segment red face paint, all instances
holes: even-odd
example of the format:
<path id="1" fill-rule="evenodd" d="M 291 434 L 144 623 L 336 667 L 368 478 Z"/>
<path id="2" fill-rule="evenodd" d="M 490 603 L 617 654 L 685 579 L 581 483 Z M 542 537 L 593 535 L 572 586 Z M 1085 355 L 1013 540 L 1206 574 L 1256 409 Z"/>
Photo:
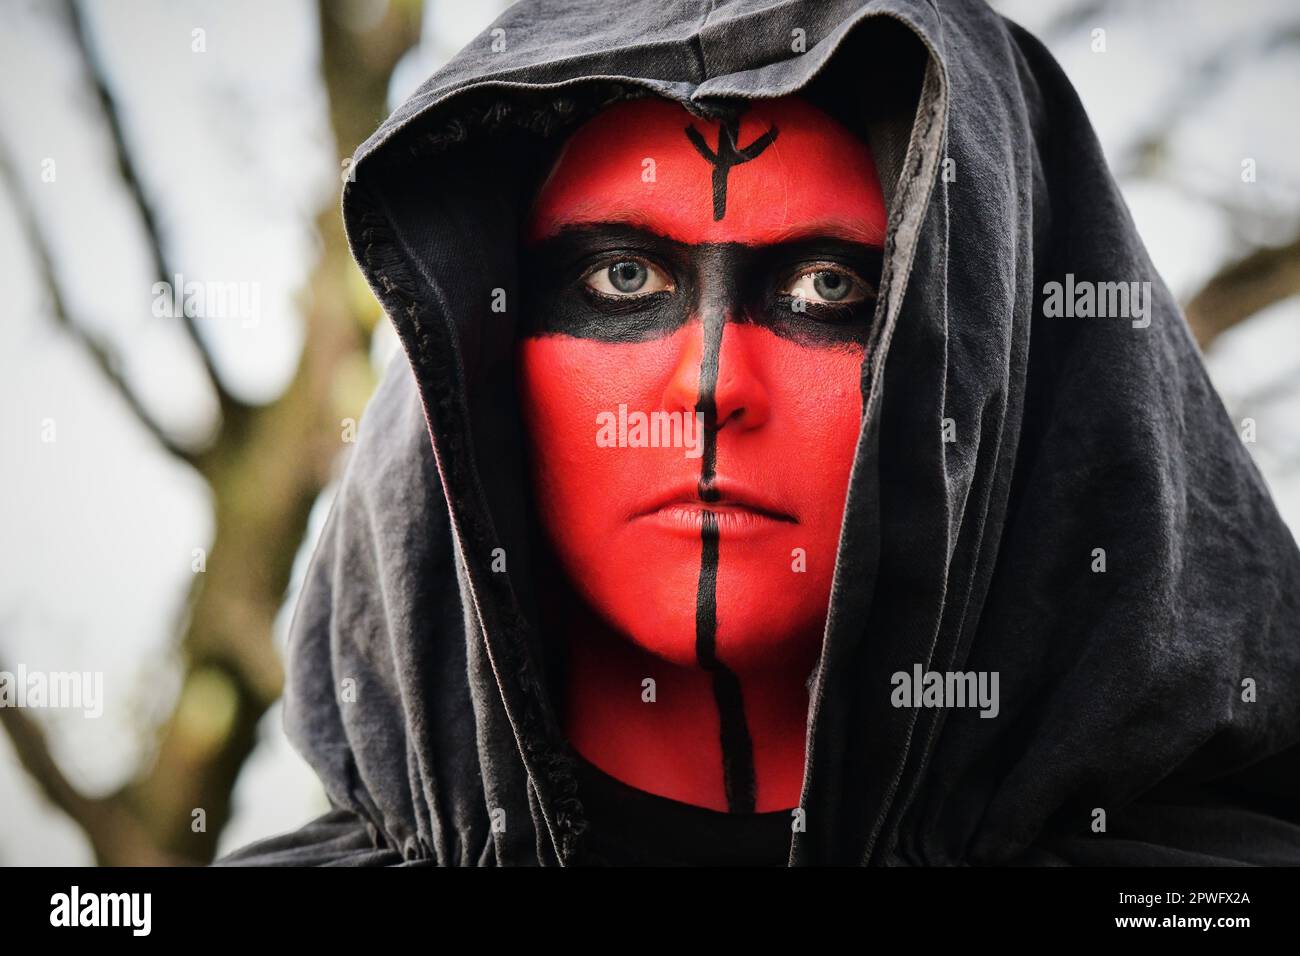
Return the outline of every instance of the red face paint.
<path id="1" fill-rule="evenodd" d="M 874 162 L 866 147 L 827 115 L 799 98 L 757 102 L 740 118 L 738 146 L 743 149 L 777 126 L 778 136 L 753 160 L 732 166 L 727 177 L 727 205 L 723 219 L 713 219 L 713 166 L 683 132 L 691 125 L 715 153 L 721 124 L 696 119 L 676 104 L 654 99 L 632 101 L 607 109 L 573 135 L 536 201 L 528 226 L 529 238 L 538 239 L 566 224 L 617 221 L 643 224 L 665 235 L 690 243 L 731 241 L 752 244 L 771 243 L 796 236 L 831 234 L 877 246 L 884 244 L 885 211 Z"/>
<path id="2" fill-rule="evenodd" d="M 762 740 L 753 731 L 769 701 L 738 697 L 746 674 L 787 668 L 801 686 L 820 649 L 850 469 L 862 414 L 859 378 L 874 281 L 853 251 L 884 243 L 885 208 L 869 151 L 831 118 L 799 99 L 756 102 L 730 127 L 694 118 L 678 105 L 651 98 L 613 106 L 574 133 L 539 195 L 525 230 L 546 291 L 529 300 L 539 319 L 519 350 L 520 391 L 531 448 L 534 491 L 547 540 L 574 591 L 613 631 L 664 661 L 713 673 L 719 713 L 712 726 L 727 782 L 725 805 L 714 792 L 695 801 L 739 810 L 787 805 L 794 768 L 782 775 L 781 792 L 767 786 Z M 858 304 L 834 298 L 848 288 L 844 275 L 857 275 Z M 625 779 L 637 779 L 637 767 L 609 767 L 605 767 Z M 749 755 L 727 752 L 729 739 L 750 747 Z M 647 787 L 681 797 L 680 786 Z M 646 447 L 658 437 L 676 447 Z M 691 448 L 697 420 L 705 429 Z"/>

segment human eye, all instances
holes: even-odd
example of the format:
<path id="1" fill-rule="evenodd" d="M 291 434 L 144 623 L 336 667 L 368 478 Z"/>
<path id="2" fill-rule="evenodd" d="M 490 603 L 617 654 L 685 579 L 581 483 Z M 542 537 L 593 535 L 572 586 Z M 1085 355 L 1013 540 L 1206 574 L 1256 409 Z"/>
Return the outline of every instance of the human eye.
<path id="1" fill-rule="evenodd" d="M 632 256 L 622 256 L 615 258 L 607 258 L 586 272 L 583 278 L 584 284 L 595 293 L 608 298 L 631 299 L 649 296 L 655 293 L 674 291 L 675 286 L 671 278 L 664 270 L 645 258 Z"/>
<path id="2" fill-rule="evenodd" d="M 874 296 L 874 291 L 868 283 L 851 270 L 841 265 L 830 263 L 816 263 L 803 267 L 784 282 L 778 290 L 779 294 L 819 304 L 836 305 L 855 304 Z"/>

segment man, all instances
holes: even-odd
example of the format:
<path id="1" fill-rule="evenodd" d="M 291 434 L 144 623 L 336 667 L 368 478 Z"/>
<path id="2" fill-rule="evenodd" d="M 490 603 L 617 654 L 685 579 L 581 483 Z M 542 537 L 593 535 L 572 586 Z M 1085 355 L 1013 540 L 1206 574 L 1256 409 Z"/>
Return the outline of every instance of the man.
<path id="1" fill-rule="evenodd" d="M 1300 861 L 1300 554 L 1211 388 L 1178 309 L 1150 265 L 1071 87 L 1037 42 L 975 2 L 737 3 L 680 6 L 518 5 L 418 92 L 359 149 L 343 208 L 353 249 L 406 347 L 375 396 L 303 591 L 292 630 L 286 728 L 324 781 L 334 810 L 300 830 L 245 848 L 223 862 L 479 865 L 744 862 L 773 864 L 1268 863 Z M 1044 305 L 1049 286 L 1136 282 L 1140 314 L 1065 317 Z"/>

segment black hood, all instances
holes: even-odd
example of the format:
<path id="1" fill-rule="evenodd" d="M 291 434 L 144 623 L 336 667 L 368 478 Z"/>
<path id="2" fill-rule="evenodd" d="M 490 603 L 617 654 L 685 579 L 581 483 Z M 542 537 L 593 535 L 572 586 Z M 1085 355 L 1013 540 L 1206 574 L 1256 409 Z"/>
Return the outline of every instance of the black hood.
<path id="1" fill-rule="evenodd" d="M 545 159 L 580 121 L 617 99 L 657 94 L 703 116 L 721 116 L 739 100 L 805 93 L 834 104 L 875 150 L 890 215 L 879 301 L 863 373 L 864 412 L 846 507 L 822 654 L 812 682 L 803 793 L 807 831 L 793 834 L 791 864 L 1300 863 L 1300 554 L 1212 386 L 1179 309 L 1152 267 L 1075 92 L 1040 43 L 978 1 L 629 0 L 612 9 L 602 0 L 523 0 L 428 81 L 358 149 L 342 203 L 351 247 L 405 346 L 372 401 L 305 583 L 291 630 L 285 728 L 322 780 L 335 810 L 301 829 L 237 851 L 225 863 L 566 864 L 582 860 L 583 800 L 552 701 L 546 640 L 536 632 L 523 442 L 513 385 L 519 278 L 516 226 Z M 894 706 L 892 674 L 921 670 L 998 672 L 1000 711 Z M 1149 320 L 1055 316 L 1045 304 L 1048 283 L 1150 282 Z M 498 547 L 509 557 L 506 574 L 491 568 Z"/>

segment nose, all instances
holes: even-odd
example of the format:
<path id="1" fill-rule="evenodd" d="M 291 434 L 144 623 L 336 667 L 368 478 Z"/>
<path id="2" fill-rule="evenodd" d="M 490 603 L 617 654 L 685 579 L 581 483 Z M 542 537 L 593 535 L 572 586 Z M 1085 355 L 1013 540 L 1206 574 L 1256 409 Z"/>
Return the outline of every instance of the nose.
<path id="1" fill-rule="evenodd" d="M 770 416 L 770 398 L 763 380 L 763 370 L 746 332 L 757 331 L 740 327 L 719 312 L 691 320 L 682 331 L 682 338 L 676 363 L 663 396 L 664 408 L 670 411 L 701 412 L 706 428 L 750 430 L 762 426 Z"/>

